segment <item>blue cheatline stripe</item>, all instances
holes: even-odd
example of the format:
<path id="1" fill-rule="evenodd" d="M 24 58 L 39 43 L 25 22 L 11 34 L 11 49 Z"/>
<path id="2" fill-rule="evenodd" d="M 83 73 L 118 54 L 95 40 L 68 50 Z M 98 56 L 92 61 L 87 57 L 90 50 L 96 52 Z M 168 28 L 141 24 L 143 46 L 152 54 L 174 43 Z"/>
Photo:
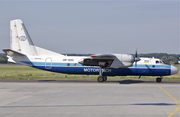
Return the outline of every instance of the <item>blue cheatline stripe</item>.
<path id="1" fill-rule="evenodd" d="M 131 68 L 136 68 L 136 67 L 141 68 L 165 68 L 163 69 L 171 68 L 171 66 L 169 65 L 165 65 L 151 64 L 137 64 L 137 67 L 134 63 L 132 67 L 131 65 Z M 154 66 L 155 67 L 153 67 L 153 66 Z"/>
<path id="2" fill-rule="evenodd" d="M 106 72 L 102 73 L 105 75 L 110 76 L 115 76 L 130 75 L 155 76 L 161 76 L 170 75 L 171 73 L 171 66 L 165 65 L 155 65 L 155 68 L 152 67 L 152 65 L 137 65 L 137 68 L 134 64 L 132 67 L 124 68 L 106 68 Z M 81 67 L 75 67 L 74 64 L 76 63 L 70 63 L 70 66 L 67 66 L 67 63 L 52 63 L 52 66 L 47 64 L 47 62 L 45 66 L 45 62 L 33 62 L 21 61 L 21 62 L 34 67 L 45 70 L 62 73 L 73 74 L 91 74 L 98 75 L 99 73 L 99 67 L 85 66 L 80 65 L 82 64 L 78 64 L 76 65 Z"/>
<path id="3" fill-rule="evenodd" d="M 50 62 L 44 63 L 46 62 L 32 62 L 26 61 L 22 61 L 20 62 L 24 63 L 28 65 L 29 65 L 33 66 L 32 65 L 36 66 L 40 66 L 51 65 L 51 63 Z M 69 66 L 82 66 L 81 64 L 77 63 L 56 63 L 52 63 L 52 66 L 68 66 L 68 65 L 69 64 Z"/>

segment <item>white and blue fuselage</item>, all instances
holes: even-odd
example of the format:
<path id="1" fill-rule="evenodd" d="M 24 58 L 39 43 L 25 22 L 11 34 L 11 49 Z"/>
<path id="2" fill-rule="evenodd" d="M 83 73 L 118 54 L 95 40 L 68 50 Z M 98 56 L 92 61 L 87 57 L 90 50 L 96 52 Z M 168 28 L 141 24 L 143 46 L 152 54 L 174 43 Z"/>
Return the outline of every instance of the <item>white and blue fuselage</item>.
<path id="1" fill-rule="evenodd" d="M 79 63 L 78 62 L 78 61 L 87 57 L 67 56 L 62 57 L 62 56 L 59 57 L 55 56 L 53 57 L 47 56 L 42 57 L 38 56 L 33 57 L 35 56 L 31 57 L 28 57 L 28 61 L 19 61 L 19 63 L 34 67 L 36 68 L 54 72 L 70 74 L 79 74 L 98 75 L 99 73 L 100 67 L 94 66 L 84 66 Z M 178 70 L 177 68 L 171 65 L 168 65 L 166 64 L 162 61 L 158 59 L 152 58 L 139 58 L 141 59 L 138 63 L 137 61 L 137 65 L 133 64 L 131 67 L 123 68 L 112 68 L 108 67 L 103 69 L 103 75 L 108 76 L 124 76 L 128 75 L 145 76 L 165 76 L 175 74 Z"/>

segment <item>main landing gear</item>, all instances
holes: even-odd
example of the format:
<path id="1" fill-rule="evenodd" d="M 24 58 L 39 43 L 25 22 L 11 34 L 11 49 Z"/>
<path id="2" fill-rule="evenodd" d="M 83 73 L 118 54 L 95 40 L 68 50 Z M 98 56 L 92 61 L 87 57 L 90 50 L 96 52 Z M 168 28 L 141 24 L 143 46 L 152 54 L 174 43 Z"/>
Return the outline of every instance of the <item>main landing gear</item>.
<path id="1" fill-rule="evenodd" d="M 162 75 L 160 78 L 156 78 L 156 82 L 161 82 L 163 78 L 162 79 Z"/>
<path id="2" fill-rule="evenodd" d="M 107 80 L 107 77 L 106 76 L 102 76 L 102 75 L 98 77 L 97 80 L 99 82 L 103 82 Z"/>
<path id="3" fill-rule="evenodd" d="M 102 75 L 103 74 L 103 70 L 100 66 L 99 73 L 99 77 L 97 79 L 98 82 L 102 82 L 107 81 L 107 77 Z"/>

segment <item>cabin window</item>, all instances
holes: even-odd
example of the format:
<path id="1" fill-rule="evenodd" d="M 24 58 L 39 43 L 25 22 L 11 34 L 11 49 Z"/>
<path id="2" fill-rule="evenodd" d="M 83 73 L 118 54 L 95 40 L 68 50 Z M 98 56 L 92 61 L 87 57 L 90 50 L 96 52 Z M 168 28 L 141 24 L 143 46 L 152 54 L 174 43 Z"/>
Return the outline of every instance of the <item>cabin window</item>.
<path id="1" fill-rule="evenodd" d="M 159 61 L 156 61 L 156 64 L 159 64 Z"/>
<path id="2" fill-rule="evenodd" d="M 63 61 L 67 61 L 67 59 L 63 59 Z"/>
<path id="3" fill-rule="evenodd" d="M 67 63 L 67 66 L 70 66 L 70 63 Z"/>

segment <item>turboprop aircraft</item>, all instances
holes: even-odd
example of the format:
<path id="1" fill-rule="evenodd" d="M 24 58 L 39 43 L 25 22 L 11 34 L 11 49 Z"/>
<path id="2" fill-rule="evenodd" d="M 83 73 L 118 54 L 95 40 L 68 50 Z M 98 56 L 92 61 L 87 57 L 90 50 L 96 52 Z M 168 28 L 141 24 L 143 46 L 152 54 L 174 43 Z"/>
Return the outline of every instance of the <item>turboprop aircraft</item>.
<path id="1" fill-rule="evenodd" d="M 159 59 L 153 58 L 139 58 L 137 55 L 137 50 L 135 55 L 136 56 L 134 56 L 127 54 L 98 54 L 84 57 L 80 56 L 67 56 L 54 52 L 35 46 L 32 41 L 26 29 L 24 23 L 19 19 L 14 20 L 10 21 L 10 43 L 11 49 L 5 49 L 3 50 L 7 55 L 9 63 L 10 62 L 21 64 L 23 64 L 36 68 L 49 71 L 61 73 L 72 74 L 79 74 L 96 75 L 100 75 L 97 79 L 98 82 L 103 82 L 107 80 L 107 76 L 125 76 L 129 75 L 140 76 L 159 76 L 156 80 L 157 82 L 161 82 L 162 78 L 162 76 L 165 76 L 175 74 L 179 72 L 179 70 L 175 67 L 171 65 L 166 64 L 165 62 Z"/>

